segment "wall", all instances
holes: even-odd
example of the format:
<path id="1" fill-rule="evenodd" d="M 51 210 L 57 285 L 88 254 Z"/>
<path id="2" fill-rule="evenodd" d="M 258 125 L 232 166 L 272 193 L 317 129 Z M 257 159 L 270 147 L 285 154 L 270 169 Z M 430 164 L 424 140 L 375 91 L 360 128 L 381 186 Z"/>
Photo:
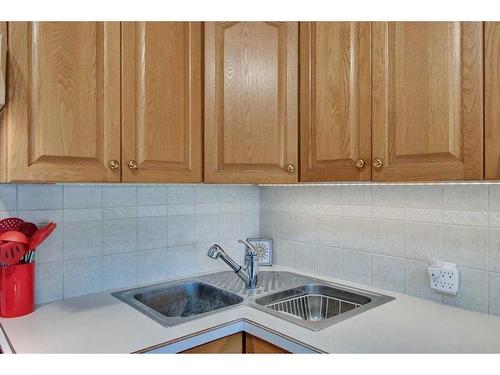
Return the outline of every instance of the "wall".
<path id="1" fill-rule="evenodd" d="M 260 219 L 261 235 L 275 238 L 275 262 L 282 265 L 421 297 L 464 308 L 500 315 L 500 185 L 469 185 L 397 185 L 285 187 L 261 187 L 261 215 Z M 426 261 L 429 257 L 458 264 L 460 272 L 460 291 L 457 296 L 442 295 L 430 289 L 426 267 Z"/>
<path id="2" fill-rule="evenodd" d="M 237 259 L 243 254 L 243 248 L 235 240 L 259 235 L 259 188 L 252 186 L 184 185 L 14 185 L 0 184 L 0 217 L 17 216 L 39 224 L 54 220 L 58 225 L 56 232 L 37 250 L 36 303 L 42 303 L 104 290 L 131 287 L 141 284 L 213 270 L 225 269 L 224 265 L 207 257 L 206 252 L 213 242 L 218 241 Z"/>

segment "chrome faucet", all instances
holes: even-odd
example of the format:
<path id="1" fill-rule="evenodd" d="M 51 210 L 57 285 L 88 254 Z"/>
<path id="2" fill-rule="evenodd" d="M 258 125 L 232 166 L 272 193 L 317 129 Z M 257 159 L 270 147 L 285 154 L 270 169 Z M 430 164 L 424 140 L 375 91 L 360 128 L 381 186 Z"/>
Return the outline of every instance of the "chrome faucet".
<path id="1" fill-rule="evenodd" d="M 214 259 L 221 258 L 243 281 L 247 289 L 253 289 L 257 288 L 258 274 L 258 263 L 257 252 L 254 246 L 253 246 L 243 239 L 238 241 L 246 246 L 245 253 L 245 267 L 243 267 L 238 264 L 217 244 L 211 246 L 207 253 L 208 256 Z"/>

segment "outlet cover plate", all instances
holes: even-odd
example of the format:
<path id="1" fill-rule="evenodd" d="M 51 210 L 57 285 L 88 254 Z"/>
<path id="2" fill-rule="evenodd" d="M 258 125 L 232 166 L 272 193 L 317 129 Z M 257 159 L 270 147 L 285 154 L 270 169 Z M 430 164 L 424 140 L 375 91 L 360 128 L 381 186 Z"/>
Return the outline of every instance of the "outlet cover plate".
<path id="1" fill-rule="evenodd" d="M 455 264 L 442 262 L 438 262 L 428 268 L 430 284 L 431 288 L 443 293 L 454 295 L 458 294 L 459 286 L 459 272 Z"/>

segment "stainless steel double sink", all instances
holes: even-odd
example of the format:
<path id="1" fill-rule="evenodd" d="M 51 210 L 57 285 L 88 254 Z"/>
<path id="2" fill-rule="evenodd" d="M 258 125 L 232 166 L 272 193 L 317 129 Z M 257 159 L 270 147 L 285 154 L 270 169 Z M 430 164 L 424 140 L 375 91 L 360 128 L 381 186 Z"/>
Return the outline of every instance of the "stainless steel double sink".
<path id="1" fill-rule="evenodd" d="M 247 304 L 253 307 L 314 331 L 320 330 L 340 321 L 346 319 L 393 300 L 393 297 L 388 296 L 287 272 L 264 271 L 259 274 L 258 289 L 247 290 L 241 280 L 232 272 L 220 272 L 204 276 L 131 289 L 113 293 L 113 295 L 165 326 L 172 326 L 243 304 Z"/>

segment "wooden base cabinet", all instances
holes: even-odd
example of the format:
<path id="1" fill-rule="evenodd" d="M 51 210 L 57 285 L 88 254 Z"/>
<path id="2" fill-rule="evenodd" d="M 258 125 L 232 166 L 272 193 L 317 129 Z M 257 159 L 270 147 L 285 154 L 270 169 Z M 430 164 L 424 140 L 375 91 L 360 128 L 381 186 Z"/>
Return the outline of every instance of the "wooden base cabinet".
<path id="1" fill-rule="evenodd" d="M 257 337 L 244 332 L 240 332 L 235 334 L 212 341 L 184 351 L 180 354 L 281 354 L 290 353 L 283 349 Z"/>
<path id="2" fill-rule="evenodd" d="M 298 22 L 207 22 L 205 29 L 205 182 L 212 183 L 293 183 L 298 182 Z"/>

